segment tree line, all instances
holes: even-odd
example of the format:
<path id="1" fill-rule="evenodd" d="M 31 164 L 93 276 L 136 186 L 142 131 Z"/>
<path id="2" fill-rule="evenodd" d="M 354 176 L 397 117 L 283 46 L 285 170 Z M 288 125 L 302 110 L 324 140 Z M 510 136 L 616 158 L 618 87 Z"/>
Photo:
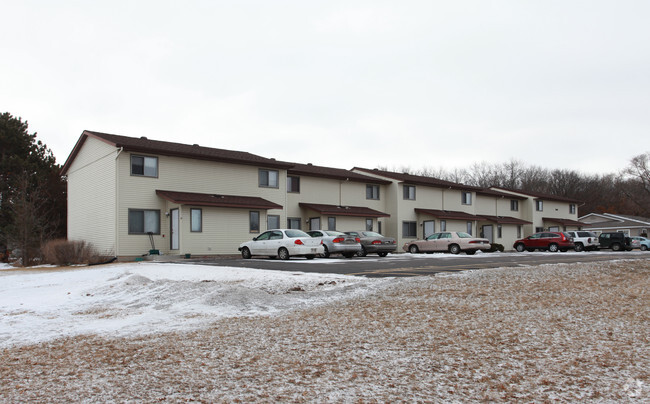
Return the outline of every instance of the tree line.
<path id="1" fill-rule="evenodd" d="M 0 260 L 7 260 L 9 248 L 23 265 L 27 266 L 39 261 L 42 246 L 48 241 L 66 236 L 66 181 L 60 174 L 61 167 L 57 163 L 52 151 L 38 139 L 36 132 L 29 134 L 27 122 L 8 113 L 0 113 Z M 514 160 L 500 164 L 476 163 L 465 169 L 446 170 L 429 168 L 413 169 L 406 167 L 394 168 L 380 167 L 381 169 L 431 177 L 483 188 L 494 186 L 517 190 L 543 193 L 575 199 L 583 202 L 579 207 L 579 215 L 595 212 L 605 212 L 650 217 L 650 153 L 646 152 L 631 159 L 627 168 L 621 172 L 599 175 L 586 175 L 573 170 L 559 169 L 550 170 Z"/>
<path id="2" fill-rule="evenodd" d="M 482 188 L 496 187 L 540 193 L 569 198 L 580 201 L 578 212 L 580 217 L 589 213 L 608 213 L 650 217 L 650 152 L 633 157 L 625 169 L 618 173 L 600 174 L 585 174 L 574 170 L 562 169 L 548 169 L 533 165 L 529 165 L 514 159 L 504 163 L 491 164 L 486 162 L 477 162 L 465 169 L 424 168 L 414 169 L 404 166 L 397 168 L 380 167 L 380 169 L 430 177 Z"/>

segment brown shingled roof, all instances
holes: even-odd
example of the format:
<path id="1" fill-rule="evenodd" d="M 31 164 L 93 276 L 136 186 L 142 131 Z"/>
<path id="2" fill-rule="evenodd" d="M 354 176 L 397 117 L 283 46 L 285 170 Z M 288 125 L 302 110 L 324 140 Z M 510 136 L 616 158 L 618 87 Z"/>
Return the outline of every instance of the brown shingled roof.
<path id="1" fill-rule="evenodd" d="M 358 167 L 352 168 L 354 169 L 372 174 L 379 175 L 406 183 L 416 185 L 420 185 L 446 188 L 461 189 L 472 188 L 460 184 L 431 177 L 413 175 L 404 173 L 400 173 L 376 169 L 369 169 Z"/>
<path id="2" fill-rule="evenodd" d="M 313 210 L 324 215 L 341 216 L 370 217 L 389 217 L 389 214 L 365 207 L 351 206 L 343 206 L 309 203 L 299 203 L 299 206 Z"/>
<path id="3" fill-rule="evenodd" d="M 499 224 L 520 224 L 522 225 L 527 224 L 532 224 L 532 222 L 517 218 L 506 216 L 497 216 L 481 215 L 482 217 L 488 221 L 493 222 Z"/>
<path id="4" fill-rule="evenodd" d="M 355 167 L 354 169 L 373 174 L 387 177 L 407 184 L 433 187 L 438 188 L 449 188 L 458 190 L 469 191 L 482 195 L 515 199 L 526 199 L 525 197 L 517 196 L 490 189 L 461 184 L 432 177 L 401 173 L 376 169 L 370 169 Z"/>
<path id="5" fill-rule="evenodd" d="M 569 219 L 560 218 L 556 218 L 542 217 L 543 221 L 548 222 L 557 223 L 562 225 L 577 226 L 586 226 L 586 224 L 585 223 Z"/>
<path id="6" fill-rule="evenodd" d="M 201 206 L 224 207 L 240 208 L 261 209 L 283 209 L 282 205 L 274 203 L 259 197 L 253 197 L 229 195 L 210 194 L 187 192 L 183 192 L 160 190 L 156 190 L 156 194 L 162 198 L 174 203 L 185 205 Z"/>
<path id="7" fill-rule="evenodd" d="M 65 163 L 62 169 L 62 175 L 66 174 L 69 167 L 88 137 L 97 139 L 109 144 L 117 148 L 122 148 L 127 151 L 140 153 L 182 157 L 204 160 L 277 168 L 289 168 L 293 166 L 293 163 L 282 162 L 245 152 L 221 149 L 155 140 L 148 139 L 145 137 L 136 138 L 90 131 L 83 132 Z"/>
<path id="8" fill-rule="evenodd" d="M 382 184 L 390 184 L 390 181 L 379 179 L 361 174 L 348 170 L 321 166 L 317 166 L 310 164 L 301 164 L 297 163 L 287 171 L 289 175 L 300 175 L 324 178 L 340 180 L 345 180 L 358 182 Z"/>
<path id="9" fill-rule="evenodd" d="M 419 213 L 429 214 L 440 219 L 459 220 L 481 220 L 483 217 L 464 212 L 443 210 L 427 209 L 415 208 L 415 211 Z"/>
<path id="10" fill-rule="evenodd" d="M 525 195 L 531 196 L 537 199 L 553 201 L 572 203 L 581 203 L 582 201 L 560 196 L 553 195 L 537 192 L 526 191 L 515 189 L 511 189 L 503 187 L 492 187 L 493 190 L 501 190 L 518 193 Z"/>

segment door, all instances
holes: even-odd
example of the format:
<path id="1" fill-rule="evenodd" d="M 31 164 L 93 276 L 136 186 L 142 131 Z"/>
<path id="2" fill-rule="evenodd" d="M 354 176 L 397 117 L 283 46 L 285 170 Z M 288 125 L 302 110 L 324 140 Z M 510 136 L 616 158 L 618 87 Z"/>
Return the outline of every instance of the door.
<path id="1" fill-rule="evenodd" d="M 483 233 L 482 237 L 488 239 L 489 243 L 493 243 L 493 225 L 485 225 L 483 226 L 482 227 L 482 233 Z"/>
<path id="2" fill-rule="evenodd" d="M 432 234 L 435 233 L 435 221 L 424 221 L 423 224 L 424 232 L 424 236 L 423 238 L 425 239 Z"/>
<path id="3" fill-rule="evenodd" d="M 316 217 L 318 218 L 310 218 L 309 225 L 310 223 L 310 230 L 319 230 L 321 229 L 320 224 L 320 217 Z"/>
<path id="4" fill-rule="evenodd" d="M 179 209 L 171 209 L 170 212 L 170 250 L 179 250 Z"/>

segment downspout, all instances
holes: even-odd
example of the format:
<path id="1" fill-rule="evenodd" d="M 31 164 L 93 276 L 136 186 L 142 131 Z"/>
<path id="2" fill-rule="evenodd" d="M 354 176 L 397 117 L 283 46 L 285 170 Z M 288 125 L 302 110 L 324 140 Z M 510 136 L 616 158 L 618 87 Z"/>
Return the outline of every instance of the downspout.
<path id="1" fill-rule="evenodd" d="M 115 163 L 116 165 L 115 172 L 115 218 L 114 229 L 115 257 L 119 257 L 119 243 L 118 245 L 119 237 L 119 190 L 119 166 L 118 159 L 123 149 L 121 146 L 115 157 Z"/>

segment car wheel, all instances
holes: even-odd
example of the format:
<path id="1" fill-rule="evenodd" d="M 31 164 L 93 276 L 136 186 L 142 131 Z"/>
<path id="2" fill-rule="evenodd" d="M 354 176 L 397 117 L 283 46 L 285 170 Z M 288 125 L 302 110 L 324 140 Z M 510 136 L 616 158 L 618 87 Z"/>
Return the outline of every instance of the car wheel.
<path id="1" fill-rule="evenodd" d="M 647 251 L 648 249 L 649 248 L 645 245 L 641 245 L 640 249 L 643 251 Z"/>
<path id="2" fill-rule="evenodd" d="M 379 252 L 378 255 L 380 257 L 385 257 L 389 254 L 386 252 Z"/>
<path id="3" fill-rule="evenodd" d="M 325 258 L 329 258 L 330 257 L 330 253 L 327 246 L 325 245 L 323 245 L 324 248 L 324 252 L 320 255 Z"/>
<path id="4" fill-rule="evenodd" d="M 278 257 L 283 260 L 288 260 L 290 257 L 288 250 L 285 248 L 283 247 L 278 250 Z"/>
<path id="5" fill-rule="evenodd" d="M 557 252 L 559 248 L 557 244 L 553 243 L 552 243 L 548 246 L 548 250 L 551 252 Z"/>
<path id="6" fill-rule="evenodd" d="M 517 244 L 515 248 L 517 252 L 523 252 L 525 250 L 525 246 L 522 244 Z"/>
<path id="7" fill-rule="evenodd" d="M 619 243 L 615 243 L 611 245 L 611 249 L 614 251 L 620 251 L 621 249 L 621 245 Z"/>
<path id="8" fill-rule="evenodd" d="M 455 244 L 452 244 L 449 248 L 449 252 L 452 254 L 459 254 L 461 250 L 459 246 Z"/>
<path id="9" fill-rule="evenodd" d="M 419 253 L 419 249 L 417 245 L 411 245 L 409 248 L 409 252 L 412 254 L 416 254 Z"/>
<path id="10" fill-rule="evenodd" d="M 307 258 L 305 259 L 312 260 L 315 258 L 315 257 L 316 256 L 311 254 L 309 255 L 304 256 Z"/>
<path id="11" fill-rule="evenodd" d="M 245 247 L 241 250 L 242 259 L 249 259 L 253 256 L 252 255 L 250 251 L 249 248 Z"/>
<path id="12" fill-rule="evenodd" d="M 364 257 L 368 254 L 367 253 L 366 249 L 362 246 L 361 250 L 357 251 L 356 255 L 360 257 Z"/>
<path id="13" fill-rule="evenodd" d="M 466 253 L 466 255 L 474 255 L 476 252 L 476 250 L 467 250 Z"/>
<path id="14" fill-rule="evenodd" d="M 574 248 L 576 252 L 580 252 L 584 251 L 584 247 L 582 243 L 577 243 Z"/>

